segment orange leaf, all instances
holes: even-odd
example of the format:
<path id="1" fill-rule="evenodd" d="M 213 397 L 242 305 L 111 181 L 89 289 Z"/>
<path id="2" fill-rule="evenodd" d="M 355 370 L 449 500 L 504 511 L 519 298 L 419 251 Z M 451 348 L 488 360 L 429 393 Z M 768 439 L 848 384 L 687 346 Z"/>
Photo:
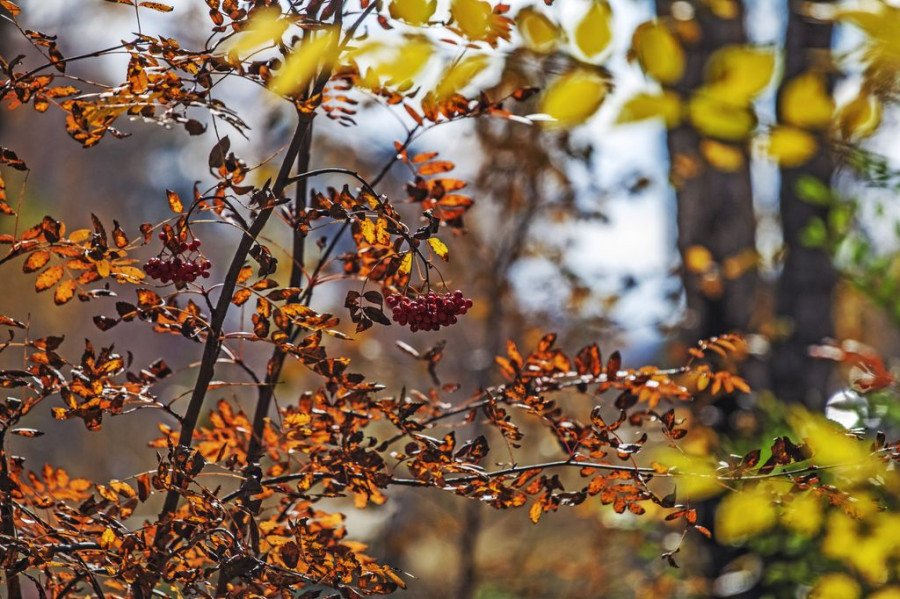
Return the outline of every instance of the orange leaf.
<path id="1" fill-rule="evenodd" d="M 39 292 L 44 291 L 52 287 L 60 281 L 64 273 L 64 269 L 61 265 L 57 265 L 48 268 L 39 275 L 35 283 L 35 290 Z"/>
<path id="2" fill-rule="evenodd" d="M 56 305 L 63 305 L 72 299 L 76 290 L 76 280 L 69 279 L 59 284 L 54 293 L 54 301 Z"/>
<path id="3" fill-rule="evenodd" d="M 429 175 L 447 172 L 453 170 L 455 167 L 454 163 L 449 161 L 435 161 L 433 162 L 427 163 L 419 168 L 419 173 L 422 175 Z"/>
<path id="4" fill-rule="evenodd" d="M 140 7 L 148 8 L 156 11 L 163 12 L 170 12 L 174 9 L 172 6 L 158 2 L 150 1 L 143 1 L 139 3 Z"/>
<path id="5" fill-rule="evenodd" d="M 49 261 L 51 256 L 48 251 L 37 251 L 29 255 L 23 266 L 23 272 L 27 273 L 34 272 L 41 269 Z"/>
<path id="6" fill-rule="evenodd" d="M 166 192 L 169 205 L 170 209 L 174 212 L 179 214 L 184 211 L 184 207 L 182 202 L 179 196 L 176 192 L 167 189 Z"/>

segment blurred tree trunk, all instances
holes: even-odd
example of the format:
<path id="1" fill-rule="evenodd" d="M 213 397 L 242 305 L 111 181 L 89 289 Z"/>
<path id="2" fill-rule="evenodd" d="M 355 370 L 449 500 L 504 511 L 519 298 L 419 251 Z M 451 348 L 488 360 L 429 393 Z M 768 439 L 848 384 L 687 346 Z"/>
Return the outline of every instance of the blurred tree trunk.
<path id="1" fill-rule="evenodd" d="M 667 142 L 671 167 L 670 177 L 676 192 L 677 208 L 677 245 L 684 263 L 691 247 L 700 246 L 707 249 L 715 262 L 720 265 L 727 259 L 756 249 L 756 224 L 751 183 L 749 153 L 745 144 L 731 146 L 742 154 L 742 164 L 735 170 L 728 172 L 720 170 L 704 161 L 701 151 L 702 135 L 687 122 L 669 131 Z M 685 263 L 682 273 L 688 316 L 682 331 L 682 341 L 690 346 L 698 340 L 730 332 L 747 332 L 750 328 L 757 300 L 758 276 L 755 269 L 747 269 L 734 279 L 720 276 L 717 285 L 704 285 L 701 276 L 688 270 Z M 682 97 L 687 98 L 704 83 L 704 65 L 715 51 L 727 46 L 746 44 L 742 2 L 734 2 L 734 13 L 725 18 L 712 12 L 709 4 L 691 0 L 697 32 L 694 42 L 684 41 L 686 64 L 684 77 L 676 87 Z M 710 545 L 706 573 L 713 586 L 742 553 L 731 546 Z M 709 422 L 718 433 L 731 433 L 730 415 L 739 409 L 734 395 L 720 398 L 714 403 L 716 419 Z M 699 503 L 700 520 L 712 525 L 718 501 L 714 499 Z M 756 387 L 763 381 L 760 365 L 747 363 L 743 375 Z M 659 18 L 673 18 L 672 9 L 677 0 L 655 0 Z M 753 588 L 734 596 L 744 599 L 757 596 Z"/>
<path id="2" fill-rule="evenodd" d="M 704 162 L 700 152 L 701 135 L 689 124 L 683 124 L 669 132 L 667 143 L 672 167 L 671 175 L 677 198 L 678 249 L 683 257 L 691 246 L 702 246 L 709 250 L 716 262 L 721 264 L 724 259 L 755 248 L 755 224 L 748 156 L 745 149 L 739 149 L 744 155 L 743 166 L 732 172 L 721 171 Z M 689 316 L 683 337 L 688 343 L 730 331 L 746 331 L 752 316 L 757 285 L 757 274 L 751 269 L 734 280 L 723 280 L 719 293 L 703 292 L 700 277 L 684 272 L 683 279 Z M 703 67 L 712 53 L 725 46 L 746 43 L 741 2 L 735 2 L 736 13 L 726 20 L 713 14 L 706 3 L 692 1 L 698 38 L 692 43 L 685 42 L 686 64 L 685 75 L 676 87 L 684 98 L 703 83 Z M 658 16 L 671 18 L 674 0 L 656 0 Z"/>
<path id="3" fill-rule="evenodd" d="M 827 218 L 827 208 L 813 205 L 800 199 L 796 190 L 798 179 L 812 176 L 828 185 L 833 172 L 833 159 L 827 147 L 827 140 L 822 137 L 817 154 L 807 163 L 797 168 L 782 168 L 781 175 L 780 209 L 786 258 L 776 291 L 776 313 L 789 327 L 788 336 L 774 345 L 770 371 L 772 390 L 781 401 L 802 402 L 812 408 L 821 409 L 826 398 L 828 377 L 831 369 L 828 361 L 812 359 L 808 354 L 808 347 L 834 335 L 832 295 L 837 281 L 837 275 L 830 256 L 822 249 L 804 247 L 801 241 L 802 231 L 813 217 Z M 832 28 L 830 23 L 813 21 L 799 14 L 800 3 L 792 0 L 789 4 L 788 24 L 784 46 L 785 70 L 779 97 L 783 94 L 785 82 L 808 70 L 826 71 L 828 52 L 831 46 Z"/>

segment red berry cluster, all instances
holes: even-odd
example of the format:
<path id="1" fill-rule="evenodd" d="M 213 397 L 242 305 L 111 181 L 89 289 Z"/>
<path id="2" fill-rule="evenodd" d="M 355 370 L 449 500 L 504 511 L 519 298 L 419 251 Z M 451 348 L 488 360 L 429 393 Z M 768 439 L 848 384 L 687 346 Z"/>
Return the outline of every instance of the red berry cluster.
<path id="1" fill-rule="evenodd" d="M 174 254 L 168 258 L 155 257 L 150 259 L 143 269 L 152 278 L 160 280 L 164 284 L 171 282 L 179 285 L 195 281 L 199 277 L 208 278 L 210 275 L 209 270 L 212 264 L 207 260 L 203 259 L 197 252 L 201 244 L 197 238 L 189 242 L 181 242 L 178 248 L 179 254 Z M 160 233 L 159 238 L 165 241 L 166 233 Z"/>
<path id="2" fill-rule="evenodd" d="M 461 291 L 457 290 L 440 295 L 432 292 L 411 298 L 398 294 L 394 294 L 386 297 L 386 304 L 393 309 L 393 320 L 402 326 L 409 325 L 411 332 L 424 331 L 437 331 L 442 326 L 447 326 L 457 323 L 457 316 L 464 315 L 473 304 L 472 300 L 465 298 Z"/>

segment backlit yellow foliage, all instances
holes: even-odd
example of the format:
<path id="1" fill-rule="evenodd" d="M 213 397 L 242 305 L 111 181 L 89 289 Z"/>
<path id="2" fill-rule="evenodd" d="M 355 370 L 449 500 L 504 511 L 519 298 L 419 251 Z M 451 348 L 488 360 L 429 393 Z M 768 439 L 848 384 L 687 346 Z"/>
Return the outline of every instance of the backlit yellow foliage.
<path id="1" fill-rule="evenodd" d="M 772 503 L 772 498 L 766 485 L 761 484 L 728 494 L 723 498 L 716 511 L 715 522 L 716 537 L 723 543 L 732 544 L 738 543 L 764 532 L 773 527 L 777 521 L 777 515 L 776 510 Z"/>
<path id="2" fill-rule="evenodd" d="M 873 134 L 880 124 L 882 111 L 880 99 L 865 93 L 860 93 L 859 95 L 840 109 L 837 118 L 838 129 L 843 139 L 857 139 L 866 137 Z"/>
<path id="3" fill-rule="evenodd" d="M 587 12 L 575 29 L 574 37 L 577 47 L 588 57 L 592 57 L 604 51 L 609 45 L 612 38 L 612 11 L 610 5 L 604 0 L 595 0 L 591 4 Z"/>
<path id="4" fill-rule="evenodd" d="M 466 86 L 480 73 L 488 66 L 488 57 L 484 55 L 473 55 L 454 64 L 443 76 L 435 91 L 436 95 L 442 99 L 460 91 Z"/>
<path id="5" fill-rule="evenodd" d="M 716 169 L 725 172 L 734 172 L 742 168 L 745 162 L 745 157 L 744 152 L 740 147 L 710 139 L 703 139 L 700 143 L 700 151 L 705 160 Z"/>
<path id="6" fill-rule="evenodd" d="M 716 87 L 716 96 L 722 100 L 737 104 L 746 104 L 766 88 L 772 79 L 775 63 L 774 53 L 771 49 L 746 46 L 728 46 L 717 51 L 711 56 L 705 67 L 705 77 L 708 83 Z"/>
<path id="7" fill-rule="evenodd" d="M 891 574 L 891 562 L 900 552 L 900 535 L 896 535 L 900 527 L 900 514 L 874 510 L 859 520 L 835 509 L 828 517 L 826 535 L 822 545 L 822 551 L 824 555 L 849 565 L 865 579 L 872 584 L 885 583 Z"/>
<path id="8" fill-rule="evenodd" d="M 254 15 L 249 24 L 234 40 L 227 48 L 228 52 L 235 55 L 242 60 L 251 52 L 267 44 L 274 44 L 278 42 L 290 24 L 288 19 L 282 18 L 281 11 L 276 8 L 257 11 Z"/>
<path id="9" fill-rule="evenodd" d="M 717 96 L 718 88 L 712 88 L 704 87 L 697 90 L 689 101 L 688 110 L 691 121 L 698 131 L 707 136 L 727 141 L 739 141 L 745 139 L 756 126 L 756 118 L 748 106 L 730 103 L 727 99 Z"/>
<path id="10" fill-rule="evenodd" d="M 436 0 L 392 0 L 389 8 L 389 12 L 392 18 L 402 20 L 412 25 L 420 25 L 428 22 L 436 10 L 437 4 Z"/>
<path id="11" fill-rule="evenodd" d="M 632 41 L 632 54 L 646 73 L 658 81 L 665 84 L 674 84 L 682 78 L 685 68 L 685 55 L 680 43 L 673 33 L 669 29 L 659 22 L 647 22 L 639 26 L 635 32 Z"/>
<path id="12" fill-rule="evenodd" d="M 452 0 L 451 9 L 451 15 L 462 33 L 468 38 L 474 40 L 484 39 L 490 32 L 492 9 L 490 4 L 481 0 Z"/>
<path id="13" fill-rule="evenodd" d="M 791 168 L 797 167 L 804 164 L 815 155 L 818 145 L 814 136 L 804 130 L 794 127 L 781 125 L 775 127 L 770 131 L 767 149 L 768 155 L 781 166 Z"/>
<path id="14" fill-rule="evenodd" d="M 812 536 L 820 530 L 823 519 L 822 501 L 811 492 L 784 497 L 780 517 L 782 524 L 797 533 L 806 536 Z"/>
<path id="15" fill-rule="evenodd" d="M 791 412 L 788 419 L 798 438 L 805 439 L 813 454 L 812 462 L 820 467 L 829 469 L 835 475 L 851 483 L 862 483 L 871 477 L 885 474 L 885 465 L 876 457 L 872 455 L 868 442 L 858 440 L 846 434 L 845 430 L 835 423 L 826 419 L 820 415 L 811 413 L 797 406 Z"/>
<path id="16" fill-rule="evenodd" d="M 723 492 L 726 488 L 718 481 L 716 471 L 717 465 L 714 459 L 709 455 L 686 453 L 670 447 L 661 447 L 653 455 L 654 463 L 665 464 L 669 472 L 675 475 L 675 482 L 677 489 L 677 496 L 679 501 L 690 500 L 701 500 L 716 496 Z"/>
<path id="17" fill-rule="evenodd" d="M 272 80 L 269 86 L 273 92 L 284 95 L 291 95 L 304 89 L 318 72 L 320 68 L 324 68 L 335 61 L 334 51 L 339 33 L 336 29 L 330 29 L 313 39 L 300 43 L 286 59 L 283 65 Z"/>
<path id="18" fill-rule="evenodd" d="M 807 597 L 810 599 L 858 599 L 861 595 L 861 587 L 855 580 L 846 574 L 838 573 L 828 573 L 819 578 Z"/>
<path id="19" fill-rule="evenodd" d="M 797 76 L 786 83 L 779 102 L 782 121 L 800 127 L 810 129 L 823 129 L 829 127 L 834 111 L 834 103 L 823 76 L 816 73 L 809 72 Z"/>
<path id="20" fill-rule="evenodd" d="M 560 36 L 559 28 L 547 16 L 533 8 L 529 7 L 519 12 L 516 18 L 516 23 L 525 44 L 531 50 L 542 53 L 554 51 Z"/>
<path id="21" fill-rule="evenodd" d="M 353 57 L 367 56 L 374 59 L 374 64 L 366 70 L 361 82 L 368 87 L 375 88 L 382 85 L 393 86 L 401 86 L 410 82 L 427 64 L 433 53 L 432 44 L 423 36 L 409 36 L 404 43 L 391 47 L 379 42 L 371 42 L 360 47 L 352 53 Z"/>
<path id="22" fill-rule="evenodd" d="M 592 116 L 600 106 L 605 98 L 609 89 L 609 83 L 596 72 L 578 69 L 556 79 L 546 91 L 541 103 L 541 111 L 555 120 L 549 125 L 559 127 L 571 127 L 582 123 Z"/>
<path id="23" fill-rule="evenodd" d="M 681 120 L 681 103 L 677 93 L 665 89 L 661 94 L 640 93 L 629 99 L 622 107 L 616 122 L 621 123 L 629 123 L 648 119 L 661 118 L 669 128 L 677 126 Z"/>

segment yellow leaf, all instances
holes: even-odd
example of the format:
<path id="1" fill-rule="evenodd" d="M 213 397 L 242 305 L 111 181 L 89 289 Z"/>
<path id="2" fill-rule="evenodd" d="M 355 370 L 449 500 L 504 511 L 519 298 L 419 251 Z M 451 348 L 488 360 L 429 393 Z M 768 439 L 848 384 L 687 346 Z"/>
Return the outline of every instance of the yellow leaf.
<path id="1" fill-rule="evenodd" d="M 686 249 L 684 256 L 684 264 L 687 271 L 692 273 L 699 274 L 706 273 L 715 263 L 713 256 L 706 247 L 698 245 L 693 245 Z"/>
<path id="2" fill-rule="evenodd" d="M 76 281 L 71 279 L 59 283 L 54 292 L 54 303 L 57 305 L 62 305 L 71 300 L 74 295 L 76 288 Z"/>
<path id="3" fill-rule="evenodd" d="M 402 274 L 406 274 L 410 273 L 412 265 L 412 260 L 413 256 L 411 251 L 406 253 L 402 259 L 398 269 L 398 273 Z"/>
<path id="4" fill-rule="evenodd" d="M 756 118 L 748 107 L 728 103 L 717 98 L 713 90 L 705 87 L 697 90 L 689 101 L 688 110 L 691 121 L 697 130 L 708 136 L 727 141 L 741 141 L 749 135 L 756 125 Z"/>
<path id="5" fill-rule="evenodd" d="M 367 219 L 365 219 L 360 222 L 360 227 L 361 233 L 366 242 L 370 244 L 374 244 L 376 239 L 375 238 L 375 226 L 373 222 Z"/>
<path id="6" fill-rule="evenodd" d="M 807 596 L 810 599 L 859 599 L 862 593 L 860 585 L 853 578 L 846 574 L 838 572 L 830 572 L 821 576 L 816 582 L 812 589 Z"/>
<path id="7" fill-rule="evenodd" d="M 389 12 L 392 18 L 402 20 L 412 25 L 421 25 L 427 23 L 434 13 L 437 5 L 436 0 L 392 0 L 389 8 Z"/>
<path id="8" fill-rule="evenodd" d="M 725 172 L 735 172 L 742 168 L 745 162 L 744 153 L 739 147 L 709 139 L 703 139 L 700 143 L 700 151 L 706 161 L 717 170 Z"/>
<path id="9" fill-rule="evenodd" d="M 587 57 L 593 57 L 607 48 L 612 38 L 611 24 L 612 20 L 612 12 L 608 3 L 604 0 L 597 0 L 592 3 L 587 12 L 576 28 L 574 38 L 577 46 Z"/>
<path id="10" fill-rule="evenodd" d="M 427 240 L 430 246 L 436 255 L 437 255 L 445 261 L 449 260 L 448 259 L 449 253 L 448 247 L 439 239 L 435 237 L 432 237 Z"/>
<path id="11" fill-rule="evenodd" d="M 834 110 L 834 103 L 830 93 L 827 88 L 825 78 L 818 74 L 809 72 L 799 75 L 786 83 L 779 102 L 781 120 L 794 125 L 809 129 L 824 129 L 830 124 Z"/>
<path id="12" fill-rule="evenodd" d="M 541 111 L 556 120 L 550 126 L 569 127 L 577 125 L 585 121 L 595 113 L 605 98 L 609 89 L 609 83 L 597 73 L 581 69 L 578 69 L 560 77 L 547 89 L 541 103 Z"/>
<path id="13" fill-rule="evenodd" d="M 116 540 L 116 536 L 114 532 L 111 528 L 107 527 L 104 531 L 102 535 L 100 540 L 100 544 L 101 548 L 106 549 L 110 549 L 114 544 Z"/>
<path id="14" fill-rule="evenodd" d="M 136 283 L 142 281 L 145 277 L 145 272 L 135 267 L 127 266 L 117 266 L 112 268 L 112 274 L 116 277 L 119 282 Z"/>
<path id="15" fill-rule="evenodd" d="M 723 20 L 730 20 L 736 18 L 741 14 L 739 8 L 740 4 L 739 0 L 705 0 L 704 3 L 715 16 Z"/>
<path id="16" fill-rule="evenodd" d="M 181 200 L 178 194 L 174 191 L 166 189 L 167 199 L 170 208 L 174 213 L 179 214 L 183 212 L 184 210 L 183 202 Z"/>
<path id="17" fill-rule="evenodd" d="M 396 48 L 393 54 L 390 58 L 380 62 L 372 68 L 374 74 L 387 85 L 399 86 L 408 82 L 425 67 L 433 52 L 432 44 L 423 36 L 411 36 L 407 42 Z"/>
<path id="18" fill-rule="evenodd" d="M 69 240 L 73 243 L 81 243 L 89 240 L 92 235 L 92 231 L 89 229 L 78 229 L 69 234 Z"/>
<path id="19" fill-rule="evenodd" d="M 60 264 L 46 269 L 38 275 L 35 284 L 35 290 L 39 292 L 44 291 L 54 286 L 62 277 L 64 273 L 64 268 Z"/>
<path id="20" fill-rule="evenodd" d="M 891 586 L 889 587 L 884 587 L 876 591 L 868 596 L 868 599 L 900 599 L 900 586 Z"/>
<path id="21" fill-rule="evenodd" d="M 870 136 L 876 131 L 881 122 L 881 103 L 879 99 L 863 92 L 840 109 L 837 119 L 842 139 L 858 139 Z"/>
<path id="22" fill-rule="evenodd" d="M 634 96 L 625 103 L 621 109 L 616 123 L 629 123 L 654 118 L 662 118 L 668 128 L 676 127 L 681 121 L 681 104 L 680 99 L 676 93 L 665 89 L 661 94 L 640 93 Z"/>
<path id="23" fill-rule="evenodd" d="M 776 513 L 771 499 L 766 492 L 759 487 L 754 487 L 729 494 L 722 499 L 716 511 L 715 520 L 716 537 L 720 542 L 734 544 L 764 532 L 771 528 L 776 522 Z"/>
<path id="24" fill-rule="evenodd" d="M 547 16 L 531 7 L 527 7 L 519 12 L 516 18 L 516 23 L 526 45 L 531 50 L 542 53 L 549 53 L 555 48 L 560 35 L 559 28 Z"/>
<path id="25" fill-rule="evenodd" d="M 492 12 L 492 8 L 490 4 L 481 0 L 452 0 L 450 12 L 452 17 L 465 37 L 474 40 L 484 39 L 490 32 L 490 24 Z"/>
<path id="26" fill-rule="evenodd" d="M 444 99 L 458 92 L 471 82 L 471 80 L 487 67 L 489 58 L 485 55 L 473 55 L 453 65 L 447 72 L 437 86 L 435 92 L 438 98 Z"/>
<path id="27" fill-rule="evenodd" d="M 282 95 L 292 95 L 304 89 L 317 73 L 320 66 L 324 68 L 334 62 L 335 58 L 334 54 L 338 33 L 335 29 L 328 29 L 314 39 L 300 43 L 299 48 L 295 47 L 275 76 L 269 84 L 270 89 L 275 93 Z"/>
<path id="28" fill-rule="evenodd" d="M 531 506 L 529 510 L 529 518 L 534 524 L 538 523 L 543 513 L 543 507 L 539 501 L 535 501 Z"/>
<path id="29" fill-rule="evenodd" d="M 700 500 L 716 496 L 722 492 L 723 488 L 716 479 L 716 462 L 711 456 L 686 453 L 670 447 L 661 447 L 652 454 L 652 461 L 657 464 L 665 466 L 665 470 L 677 475 L 678 500 Z"/>
<path id="30" fill-rule="evenodd" d="M 705 67 L 705 74 L 708 82 L 716 85 L 718 95 L 721 99 L 735 103 L 747 103 L 767 87 L 774 73 L 775 55 L 771 49 L 746 46 L 728 46 L 713 53 Z"/>
<path id="31" fill-rule="evenodd" d="M 110 273 L 111 266 L 109 261 L 105 259 L 100 259 L 95 264 L 96 270 L 99 276 L 104 277 L 108 277 Z"/>
<path id="32" fill-rule="evenodd" d="M 684 73 L 685 65 L 685 55 L 680 43 L 668 28 L 658 22 L 646 22 L 639 26 L 632 37 L 632 54 L 638 61 L 644 71 L 658 81 L 665 84 L 673 84 L 680 80 Z"/>
<path id="33" fill-rule="evenodd" d="M 900 70 L 900 8 L 893 6 L 886 2 L 874 2 L 872 3 L 853 3 L 858 7 L 865 8 L 857 10 L 839 9 L 834 16 L 837 19 L 851 23 L 862 30 L 868 36 L 865 61 L 876 67 L 873 75 L 878 78 L 884 78 L 887 85 L 895 84 L 896 73 Z"/>
<path id="34" fill-rule="evenodd" d="M 816 153 L 817 145 L 815 137 L 809 133 L 800 129 L 784 125 L 780 125 L 772 129 L 769 135 L 767 150 L 768 155 L 781 166 L 789 168 L 794 168 L 806 163 Z"/>
<path id="35" fill-rule="evenodd" d="M 227 48 L 228 53 L 234 53 L 242 60 L 250 53 L 263 45 L 278 42 L 291 22 L 286 19 L 282 18 L 280 8 L 268 8 L 255 12 L 247 28 L 242 31 Z"/>
<path id="36" fill-rule="evenodd" d="M 782 505 L 781 520 L 784 526 L 799 534 L 809 537 L 817 533 L 821 527 L 823 516 L 821 501 L 811 493 L 793 494 L 788 502 L 787 497 Z"/>
<path id="37" fill-rule="evenodd" d="M 804 439 L 812 452 L 812 462 L 819 467 L 831 468 L 832 472 L 851 483 L 861 483 L 872 477 L 885 475 L 885 465 L 871 454 L 868 443 L 850 436 L 837 424 L 819 415 L 810 413 L 802 408 L 794 408 L 789 415 L 788 422 L 796 432 L 798 438 Z"/>
<path id="38" fill-rule="evenodd" d="M 51 255 L 49 251 L 39 250 L 30 254 L 23 265 L 23 272 L 28 273 L 34 272 L 41 269 L 50 261 Z"/>

